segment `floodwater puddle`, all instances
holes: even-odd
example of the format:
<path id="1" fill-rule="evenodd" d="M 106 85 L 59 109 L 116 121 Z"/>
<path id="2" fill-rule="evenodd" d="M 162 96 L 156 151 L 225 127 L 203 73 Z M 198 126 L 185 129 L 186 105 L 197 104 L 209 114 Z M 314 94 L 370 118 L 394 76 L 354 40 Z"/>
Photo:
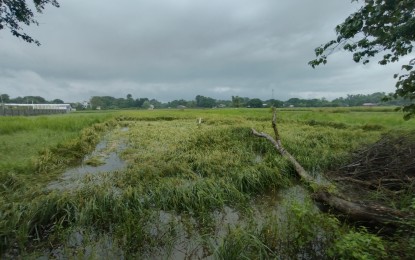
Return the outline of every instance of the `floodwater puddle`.
<path id="1" fill-rule="evenodd" d="M 216 210 L 210 214 L 214 225 L 210 228 L 209 236 L 203 233 L 200 224 L 192 215 L 186 214 L 178 214 L 173 211 L 155 210 L 149 219 L 149 221 L 145 226 L 145 232 L 150 236 L 152 241 L 160 241 L 148 247 L 144 246 L 143 250 L 140 254 L 140 259 L 215 259 L 215 249 L 221 246 L 222 241 L 234 230 L 240 228 L 249 230 L 253 228 L 260 231 L 264 226 L 269 225 L 270 216 L 276 218 L 278 223 L 282 228 L 280 232 L 287 232 L 284 226 L 290 226 L 292 215 L 289 214 L 291 203 L 305 203 L 309 199 L 308 191 L 300 185 L 296 185 L 284 190 L 270 192 L 252 199 L 250 205 L 253 209 L 252 214 L 237 209 L 229 206 L 224 206 L 221 210 Z M 85 244 L 88 241 L 81 232 L 75 232 L 70 235 L 68 245 L 75 250 L 84 250 L 85 256 L 114 257 L 120 259 L 124 258 L 124 253 L 109 237 L 105 240 L 99 240 L 91 245 Z M 316 244 L 313 250 L 318 251 L 323 249 Z M 314 259 L 305 255 L 299 256 L 299 258 L 306 259 Z M 65 255 L 61 252 L 52 252 L 56 255 Z M 283 237 L 288 235 L 282 233 L 277 233 Z M 320 234 L 324 237 L 324 232 Z"/>
<path id="2" fill-rule="evenodd" d="M 221 238 L 225 237 L 229 231 L 229 230 L 234 228 L 241 222 L 241 218 L 240 214 L 237 210 L 227 206 L 225 206 L 222 211 L 218 211 L 214 212 L 214 218 L 216 223 L 215 234 L 216 232 L 216 237 Z"/>
<path id="3" fill-rule="evenodd" d="M 276 217 L 282 226 L 290 222 L 290 217 L 288 213 L 290 203 L 294 201 L 297 203 L 304 203 L 307 198 L 308 194 L 307 190 L 298 185 L 281 191 L 268 193 L 252 200 L 250 205 L 253 209 L 252 214 L 246 212 L 242 212 L 235 208 L 229 206 L 225 206 L 220 210 L 213 211 L 211 216 L 213 220 L 212 233 L 207 237 L 200 234 L 204 232 L 199 229 L 197 222 L 194 218 L 164 211 L 160 211 L 158 216 L 154 216 L 157 220 L 152 225 L 150 229 L 150 234 L 155 237 L 163 237 L 168 233 L 173 232 L 175 235 L 170 244 L 154 248 L 146 257 L 150 259 L 214 259 L 214 248 L 218 247 L 226 236 L 236 228 L 250 229 L 254 225 L 259 231 L 266 223 L 270 217 Z"/>
<path id="4" fill-rule="evenodd" d="M 99 234 L 99 235 L 91 231 L 87 232 L 84 230 L 75 230 L 67 236 L 67 242 L 66 246 L 62 246 L 55 248 L 51 250 L 46 250 L 43 254 L 36 258 L 37 260 L 60 259 L 125 259 L 124 252 L 117 245 L 110 236 Z"/>
<path id="5" fill-rule="evenodd" d="M 124 169 L 128 164 L 120 158 L 119 154 L 126 149 L 126 145 L 121 142 L 109 142 L 105 140 L 100 142 L 92 153 L 84 158 L 80 166 L 69 169 L 56 181 L 50 183 L 47 188 L 49 190 L 71 190 L 83 186 L 83 178 L 87 176 L 95 181 L 98 185 L 100 181 L 103 182 L 108 177 L 105 173 L 115 172 Z"/>
<path id="6" fill-rule="evenodd" d="M 255 208 L 254 217 L 259 220 L 258 225 L 259 228 L 266 226 L 270 227 L 270 224 L 277 227 L 276 232 L 278 238 L 287 240 L 292 239 L 293 232 L 298 232 L 299 227 L 308 224 L 301 221 L 303 215 L 307 213 L 308 216 L 315 217 L 321 212 L 319 208 L 310 198 L 309 191 L 299 184 L 297 184 L 289 188 L 276 192 L 272 192 L 262 197 L 258 198 L 259 202 Z M 314 259 L 319 258 L 325 255 L 324 246 L 325 241 L 331 239 L 330 234 L 321 226 L 317 224 L 312 226 L 314 237 L 308 241 L 307 249 L 305 249 L 299 252 L 296 258 L 299 259 Z M 306 230 L 310 229 L 310 225 L 304 229 Z"/>

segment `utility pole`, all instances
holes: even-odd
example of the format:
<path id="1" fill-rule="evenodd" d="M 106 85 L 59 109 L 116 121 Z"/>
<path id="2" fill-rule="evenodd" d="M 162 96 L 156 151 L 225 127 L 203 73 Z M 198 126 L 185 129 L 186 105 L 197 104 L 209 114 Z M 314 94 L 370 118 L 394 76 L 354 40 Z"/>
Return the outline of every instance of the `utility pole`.
<path id="1" fill-rule="evenodd" d="M 274 89 L 272 89 L 272 99 L 274 99 Z"/>

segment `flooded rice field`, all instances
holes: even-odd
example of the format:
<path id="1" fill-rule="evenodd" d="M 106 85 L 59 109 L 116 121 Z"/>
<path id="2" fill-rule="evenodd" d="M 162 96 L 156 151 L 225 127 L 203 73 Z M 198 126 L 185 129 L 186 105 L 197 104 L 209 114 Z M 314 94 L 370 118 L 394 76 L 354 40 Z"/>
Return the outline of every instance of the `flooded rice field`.
<path id="1" fill-rule="evenodd" d="M 260 238 L 268 233 L 282 238 L 290 236 L 288 228 L 293 212 L 293 207 L 302 207 L 306 205 L 309 214 L 319 214 L 318 209 L 305 201 L 310 200 L 307 191 L 298 184 L 289 188 L 277 189 L 272 185 L 268 187 L 269 192 L 250 197 L 237 189 L 245 189 L 268 188 L 261 180 L 251 183 L 246 179 L 237 180 L 241 187 L 237 188 L 225 185 L 212 190 L 197 190 L 199 186 L 203 187 L 207 181 L 223 182 L 226 175 L 223 170 L 240 172 L 235 168 L 239 162 L 222 156 L 229 153 L 222 150 L 226 147 L 232 149 L 235 144 L 240 147 L 239 152 L 232 151 L 238 159 L 249 158 L 250 168 L 262 167 L 270 158 L 260 150 L 248 152 L 242 150 L 245 145 L 239 140 L 226 140 L 234 145 L 223 145 L 213 140 L 221 135 L 212 127 L 189 135 L 189 125 L 174 122 L 128 122 L 128 127 L 118 127 L 104 135 L 93 152 L 85 156 L 80 165 L 66 170 L 59 178 L 48 185 L 46 190 L 83 193 L 87 190 L 97 190 L 97 194 L 87 193 L 96 197 L 101 193 L 123 204 L 128 192 L 140 192 L 138 202 L 147 207 L 146 212 L 138 222 L 144 226 L 140 230 L 142 237 L 137 246 L 140 257 L 150 259 L 215 259 L 224 254 L 226 244 L 235 239 L 248 240 L 242 243 L 251 243 L 253 238 L 266 256 L 274 254 Z M 106 234 L 103 240 L 96 229 L 82 228 L 69 233 L 66 247 L 52 250 L 48 255 L 59 258 L 69 254 L 81 254 L 87 257 L 103 257 L 102 253 L 124 259 L 126 252 L 117 236 Z M 171 124 L 166 129 L 170 131 L 169 139 L 163 139 L 158 124 Z M 281 247 L 288 242 L 281 239 L 277 246 Z M 270 225 L 281 227 L 276 230 L 268 230 Z M 321 232 L 317 241 L 322 240 L 325 232 Z M 255 169 L 247 174 L 260 174 Z M 314 254 L 321 254 L 315 245 Z M 231 201 L 231 196 L 235 196 L 235 201 Z M 178 200 L 172 203 L 168 203 L 172 199 Z M 225 196 L 227 189 L 230 197 Z M 214 198 L 216 191 L 219 199 Z M 200 167 L 205 164 L 205 169 Z M 167 205 L 162 202 L 167 201 Z"/>
<path id="2" fill-rule="evenodd" d="M 57 147 L 58 155 L 51 150 L 43 153 L 44 159 L 40 173 L 46 177 L 43 185 L 36 191 L 37 197 L 24 205 L 10 203 L 9 207 L 22 207 L 24 216 L 13 216 L 8 219 L 25 219 L 19 227 L 27 243 L 20 247 L 10 243 L 6 258 L 24 257 L 39 259 L 64 259 L 77 258 L 102 259 L 329 259 L 331 250 L 349 230 L 333 215 L 321 212 L 310 196 L 314 188 L 299 181 L 292 166 L 276 152 L 273 145 L 252 135 L 251 127 L 264 131 L 270 127 L 266 120 L 251 121 L 238 118 L 205 118 L 201 121 L 193 118 L 182 118 L 162 117 L 158 119 L 134 117 L 119 117 L 112 121 L 86 129 L 77 141 Z M 281 134 L 285 145 L 311 174 L 319 187 L 332 188 L 321 172 L 345 155 L 344 149 L 350 149 L 350 139 L 366 140 L 369 134 L 357 129 L 357 134 L 349 130 L 337 130 L 335 135 L 331 129 L 301 124 L 295 121 L 281 125 Z M 65 157 L 66 152 L 81 155 L 75 160 L 70 160 Z M 362 233 L 362 239 L 367 239 L 366 234 Z M 64 163 L 62 167 L 51 165 Z M 57 171 L 48 175 L 50 169 Z"/>

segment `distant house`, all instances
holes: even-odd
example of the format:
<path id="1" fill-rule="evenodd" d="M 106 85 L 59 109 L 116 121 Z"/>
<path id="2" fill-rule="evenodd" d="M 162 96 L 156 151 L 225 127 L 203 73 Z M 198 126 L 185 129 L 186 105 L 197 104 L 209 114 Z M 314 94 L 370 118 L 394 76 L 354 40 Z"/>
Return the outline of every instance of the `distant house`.
<path id="1" fill-rule="evenodd" d="M 183 109 L 187 108 L 187 107 L 183 105 L 179 105 L 178 104 L 177 109 Z"/>
<path id="2" fill-rule="evenodd" d="M 363 106 L 372 107 L 373 106 L 377 106 L 377 104 L 373 103 L 363 103 Z"/>

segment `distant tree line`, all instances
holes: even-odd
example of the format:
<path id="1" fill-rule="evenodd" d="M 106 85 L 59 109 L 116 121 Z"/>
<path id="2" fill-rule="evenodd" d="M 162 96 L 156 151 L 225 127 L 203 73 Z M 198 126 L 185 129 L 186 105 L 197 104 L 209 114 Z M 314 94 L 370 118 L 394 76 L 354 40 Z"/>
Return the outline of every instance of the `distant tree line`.
<path id="1" fill-rule="evenodd" d="M 115 109 L 136 108 L 149 108 L 151 105 L 155 108 L 160 108 L 162 104 L 155 99 L 141 98 L 134 99 L 131 94 L 127 94 L 126 98 L 116 98 L 109 96 L 93 96 L 90 100 L 90 107 L 93 109 Z"/>
<path id="2" fill-rule="evenodd" d="M 64 104 L 64 101 L 60 99 L 53 99 L 55 100 L 48 101 L 44 98 L 40 96 L 28 96 L 12 98 L 7 94 L 1 94 L 0 97 L 0 103 L 7 103 L 26 104 Z"/>
<path id="3" fill-rule="evenodd" d="M 175 100 L 165 103 L 159 101 L 155 99 L 143 98 L 135 98 L 130 94 L 126 95 L 126 98 L 117 98 L 110 96 L 94 96 L 90 98 L 89 102 L 75 103 L 71 103 L 72 107 L 78 110 L 91 109 L 100 109 L 104 110 L 113 109 L 128 109 L 171 108 L 215 108 L 232 107 L 236 108 L 241 107 L 259 108 L 264 107 L 336 107 L 361 106 L 365 104 L 371 104 L 383 106 L 391 105 L 400 106 L 407 105 L 407 100 L 402 99 L 384 100 L 387 95 L 383 92 L 376 92 L 376 93 L 364 95 L 363 94 L 349 95 L 346 97 L 340 97 L 330 101 L 324 98 L 318 99 L 309 99 L 291 98 L 285 101 L 277 100 L 276 99 L 262 100 L 258 98 L 250 98 L 246 97 L 232 96 L 230 100 L 218 100 L 210 97 L 206 97 L 201 95 L 197 95 L 194 100 Z M 48 101 L 39 96 L 30 96 L 11 98 L 6 94 L 0 94 L 1 99 L 0 102 L 5 103 L 37 104 L 60 103 L 64 103 L 64 101 L 59 99 Z"/>

